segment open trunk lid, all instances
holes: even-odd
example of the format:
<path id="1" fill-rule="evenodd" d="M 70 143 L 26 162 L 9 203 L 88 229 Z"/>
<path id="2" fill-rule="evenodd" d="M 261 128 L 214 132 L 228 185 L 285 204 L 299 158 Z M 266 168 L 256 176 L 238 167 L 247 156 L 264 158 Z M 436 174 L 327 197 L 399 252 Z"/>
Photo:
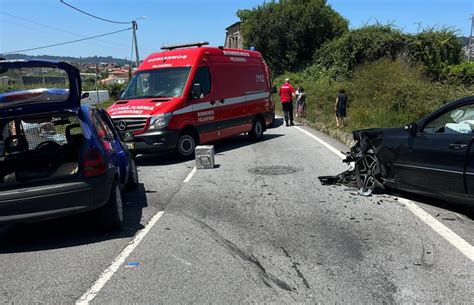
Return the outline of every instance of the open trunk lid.
<path id="1" fill-rule="evenodd" d="M 71 65 L 64 62 L 58 62 L 42 60 L 4 60 L 0 62 L 0 118 L 6 118 L 45 112 L 68 111 L 72 111 L 77 112 L 80 106 L 81 84 L 79 70 Z"/>

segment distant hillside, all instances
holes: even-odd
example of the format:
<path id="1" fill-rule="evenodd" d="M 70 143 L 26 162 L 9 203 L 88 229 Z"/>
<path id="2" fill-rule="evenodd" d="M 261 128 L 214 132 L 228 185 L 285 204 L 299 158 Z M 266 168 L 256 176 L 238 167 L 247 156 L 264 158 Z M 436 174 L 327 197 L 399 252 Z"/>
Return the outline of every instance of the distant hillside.
<path id="1" fill-rule="evenodd" d="M 114 58 L 111 56 L 103 57 L 105 56 L 82 57 L 76 58 L 78 57 L 59 56 L 41 55 L 35 56 L 23 54 L 11 54 L 7 55 L 1 55 L 6 59 L 42 59 L 71 62 L 82 64 L 110 63 L 116 63 L 121 66 L 122 66 L 131 62 L 128 60 L 118 58 Z"/>

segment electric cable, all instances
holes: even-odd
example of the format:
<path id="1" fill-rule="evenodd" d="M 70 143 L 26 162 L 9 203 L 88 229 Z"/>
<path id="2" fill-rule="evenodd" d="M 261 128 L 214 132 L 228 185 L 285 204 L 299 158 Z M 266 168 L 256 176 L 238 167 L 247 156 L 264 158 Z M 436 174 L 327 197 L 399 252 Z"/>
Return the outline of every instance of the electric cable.
<path id="1" fill-rule="evenodd" d="M 120 24 L 129 24 L 132 22 L 130 21 L 124 22 L 120 21 L 116 21 L 110 20 L 103 18 L 99 17 L 84 11 L 71 5 L 71 4 L 66 3 L 64 0 L 60 0 L 60 2 L 73 9 L 91 17 L 107 22 L 111 23 Z"/>
<path id="2" fill-rule="evenodd" d="M 89 40 L 97 38 L 114 34 L 127 31 L 132 30 L 132 26 L 128 28 L 116 31 L 98 35 L 81 39 L 66 42 L 60 43 L 44 46 L 27 49 L 13 51 L 2 53 L 0 53 L 0 54 L 4 55 L 13 54 L 21 52 L 25 52 L 35 50 L 47 48 L 64 45 L 68 44 L 75 43 L 87 40 Z"/>
<path id="3" fill-rule="evenodd" d="M 6 12 L 0 10 L 0 14 L 7 16 L 30 23 L 44 27 L 50 29 L 61 32 L 80 37 L 86 37 L 88 36 L 84 35 L 72 32 L 47 25 L 31 20 L 22 17 L 16 16 Z M 113 42 L 102 40 L 98 40 L 105 43 L 115 45 L 120 47 L 124 47 L 126 45 Z M 36 29 L 34 30 L 38 31 L 40 30 Z M 16 24 L 15 25 L 19 26 L 20 25 Z M 46 33 L 48 32 L 40 31 Z M 10 23 L 15 24 L 11 22 L 10 20 Z"/>

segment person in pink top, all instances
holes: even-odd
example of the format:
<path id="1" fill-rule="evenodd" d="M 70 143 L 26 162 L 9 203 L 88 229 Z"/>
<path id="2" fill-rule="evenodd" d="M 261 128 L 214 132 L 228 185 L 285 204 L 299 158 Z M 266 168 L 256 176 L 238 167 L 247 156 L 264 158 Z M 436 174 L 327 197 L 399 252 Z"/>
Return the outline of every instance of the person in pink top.
<path id="1" fill-rule="evenodd" d="M 293 99 L 295 96 L 295 91 L 293 87 L 290 83 L 290 80 L 287 78 L 284 83 L 280 88 L 279 93 L 282 106 L 284 113 L 284 117 L 286 125 L 287 126 L 294 125 L 293 120 Z"/>

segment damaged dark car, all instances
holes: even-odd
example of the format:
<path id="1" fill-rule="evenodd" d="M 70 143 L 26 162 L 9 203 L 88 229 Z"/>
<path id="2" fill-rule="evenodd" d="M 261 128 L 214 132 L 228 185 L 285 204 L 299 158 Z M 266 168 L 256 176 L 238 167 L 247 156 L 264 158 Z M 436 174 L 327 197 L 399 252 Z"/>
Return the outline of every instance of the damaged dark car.
<path id="1" fill-rule="evenodd" d="M 354 139 L 356 143 L 351 149 L 344 162 L 349 163 L 353 162 L 355 166 L 351 172 L 356 181 L 360 194 L 367 195 L 381 191 L 385 188 L 391 188 L 445 199 L 451 201 L 474 204 L 474 95 L 447 104 L 416 122 L 407 125 L 402 128 L 385 128 L 360 130 L 353 132 Z M 338 176 L 347 179 L 347 173 Z"/>

